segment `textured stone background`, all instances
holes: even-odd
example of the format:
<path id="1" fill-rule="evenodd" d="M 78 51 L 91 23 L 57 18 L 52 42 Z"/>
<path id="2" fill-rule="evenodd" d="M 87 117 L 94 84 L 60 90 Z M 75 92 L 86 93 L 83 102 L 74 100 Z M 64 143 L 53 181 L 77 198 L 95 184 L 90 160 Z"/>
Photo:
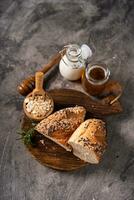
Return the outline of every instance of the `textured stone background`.
<path id="1" fill-rule="evenodd" d="M 79 0 L 75 1 L 67 0 L 62 1 L 56 0 L 0 0 L 0 200 L 97 200 L 134 200 L 134 123 L 133 119 L 134 113 L 134 32 L 134 0 Z M 96 166 L 92 165 L 75 172 L 66 173 L 52 170 L 41 165 L 31 157 L 20 140 L 16 140 L 18 136 L 15 131 L 19 129 L 19 122 L 21 114 L 23 98 L 17 94 L 16 87 L 21 80 L 29 74 L 38 69 L 45 63 L 52 54 L 61 49 L 62 46 L 71 42 L 80 44 L 85 43 L 89 44 L 92 48 L 94 52 L 93 60 L 101 60 L 108 64 L 114 79 L 118 79 L 124 86 L 124 93 L 122 98 L 122 102 L 124 109 L 123 115 L 113 116 L 108 118 L 108 133 L 109 147 L 101 164 Z M 47 84 L 46 88 L 64 87 L 76 88 L 82 90 L 80 85 L 76 85 L 64 80 L 59 74 L 57 69 L 50 76 L 51 80 Z"/>

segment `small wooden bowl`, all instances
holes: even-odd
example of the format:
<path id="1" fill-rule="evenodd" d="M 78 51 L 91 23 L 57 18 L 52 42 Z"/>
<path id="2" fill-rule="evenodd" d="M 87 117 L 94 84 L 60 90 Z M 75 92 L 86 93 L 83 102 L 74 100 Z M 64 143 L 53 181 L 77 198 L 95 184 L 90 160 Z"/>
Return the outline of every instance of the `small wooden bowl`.
<path id="1" fill-rule="evenodd" d="M 52 98 L 48 93 L 44 91 L 43 86 L 43 74 L 44 76 L 43 72 L 36 72 L 35 77 L 35 89 L 28 95 L 27 96 L 24 101 L 23 104 L 23 108 L 25 113 L 27 117 L 31 119 L 36 121 L 40 121 L 45 118 L 53 112 L 54 107 L 54 103 Z M 50 109 L 46 114 L 45 116 L 39 117 L 36 116 L 31 113 L 28 112 L 26 108 L 26 105 L 25 100 L 30 97 L 36 98 L 34 97 L 37 95 L 41 95 L 44 99 L 46 98 L 50 99 L 51 103 L 51 105 Z"/>
<path id="2" fill-rule="evenodd" d="M 45 116 L 40 117 L 36 117 L 32 114 L 27 111 L 25 101 L 25 99 L 23 103 L 23 108 L 24 112 L 28 118 L 33 120 L 36 121 L 40 121 L 47 117 L 48 116 L 53 112 L 54 108 L 54 102 L 51 96 L 46 92 L 46 96 L 50 99 L 51 99 L 51 109 L 49 110 Z M 32 93 L 29 94 L 29 96 L 28 94 L 26 98 L 30 97 L 31 95 L 32 97 Z"/>

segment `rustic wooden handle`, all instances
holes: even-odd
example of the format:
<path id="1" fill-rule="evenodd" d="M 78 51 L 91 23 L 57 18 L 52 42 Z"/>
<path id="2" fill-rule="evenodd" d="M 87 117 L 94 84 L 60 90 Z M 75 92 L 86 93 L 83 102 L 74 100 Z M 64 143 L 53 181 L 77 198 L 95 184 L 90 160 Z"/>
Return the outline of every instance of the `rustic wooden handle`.
<path id="1" fill-rule="evenodd" d="M 49 93 L 52 97 L 56 106 L 63 107 L 73 106 L 77 105 L 84 106 L 88 112 L 94 116 L 98 117 L 103 116 L 115 114 L 122 112 L 122 107 L 119 101 L 114 102 L 111 106 L 109 103 L 112 99 L 113 101 L 113 96 L 111 96 L 107 97 L 100 101 L 96 101 L 92 99 L 87 95 L 79 91 L 74 90 L 70 89 L 52 89 L 54 90 L 49 90 Z"/>
<path id="2" fill-rule="evenodd" d="M 109 103 L 112 104 L 118 100 L 121 96 L 123 92 L 123 89 L 121 85 L 118 81 L 110 80 L 107 84 L 104 90 L 101 95 L 103 97 L 109 97 L 107 96 L 113 95 L 113 97 Z"/>
<path id="3" fill-rule="evenodd" d="M 35 76 L 29 76 L 29 77 L 22 81 L 20 85 L 17 88 L 18 92 L 22 95 L 25 96 L 29 94 L 35 87 Z M 59 52 L 52 57 L 48 63 L 44 65 L 42 69 L 40 71 L 44 73 L 48 72 L 50 68 L 51 69 L 54 65 L 58 64 L 61 58 L 61 53 L 62 51 L 62 55 L 65 54 L 66 50 L 64 48 L 61 52 Z"/>
<path id="4" fill-rule="evenodd" d="M 42 90 L 43 88 L 43 74 L 44 76 L 43 72 L 36 72 L 35 77 L 35 90 L 38 91 Z"/>
<path id="5" fill-rule="evenodd" d="M 39 71 L 43 71 L 41 72 L 46 73 L 48 71 L 50 71 L 48 70 L 52 68 L 52 66 L 55 66 L 53 65 L 58 64 L 61 58 L 61 53 L 60 52 L 56 54 L 55 54 L 48 63 L 43 66 L 42 70 Z M 62 53 L 65 53 L 65 50 L 62 50 Z"/>

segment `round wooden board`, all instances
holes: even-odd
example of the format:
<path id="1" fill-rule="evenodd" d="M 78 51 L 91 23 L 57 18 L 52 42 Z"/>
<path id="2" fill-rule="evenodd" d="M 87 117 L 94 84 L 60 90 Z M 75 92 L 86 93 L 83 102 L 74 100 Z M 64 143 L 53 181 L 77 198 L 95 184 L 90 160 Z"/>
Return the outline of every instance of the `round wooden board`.
<path id="1" fill-rule="evenodd" d="M 36 159 L 38 161 L 42 164 L 49 167 L 60 170 L 68 171 L 78 169 L 88 164 L 88 163 L 85 162 L 79 159 L 72 154 L 72 152 L 67 152 L 66 150 L 50 140 L 41 135 L 42 134 L 36 133 L 35 136 L 34 140 L 36 144 L 35 147 L 29 145 L 28 147 L 26 144 L 26 147 L 29 151 Z M 111 105 L 110 106 L 108 101 L 104 101 L 100 103 L 92 100 L 87 95 L 75 90 L 67 89 L 55 89 L 50 91 L 49 92 L 52 97 L 54 101 L 55 109 L 55 111 L 67 107 L 73 106 L 80 105 L 85 107 L 87 112 L 86 117 L 87 118 L 96 117 L 101 119 L 106 115 L 114 114 L 122 112 L 122 108 L 119 101 L 118 101 Z M 30 120 L 25 116 L 23 116 L 21 122 L 22 120 L 21 126 L 22 130 L 27 130 L 31 128 L 32 128 L 32 121 Z"/>
<path id="2" fill-rule="evenodd" d="M 54 169 L 66 171 L 75 170 L 87 165 L 87 163 L 81 160 L 73 155 L 72 152 L 69 152 L 52 141 L 41 135 L 37 133 L 35 136 L 34 140 L 36 145 L 35 146 L 27 145 L 25 146 L 36 160 L 45 166 L 50 167 Z M 21 123 L 22 121 L 21 126 L 22 130 L 27 130 L 31 128 L 32 128 L 32 121 L 31 121 L 24 115 L 22 118 Z"/>

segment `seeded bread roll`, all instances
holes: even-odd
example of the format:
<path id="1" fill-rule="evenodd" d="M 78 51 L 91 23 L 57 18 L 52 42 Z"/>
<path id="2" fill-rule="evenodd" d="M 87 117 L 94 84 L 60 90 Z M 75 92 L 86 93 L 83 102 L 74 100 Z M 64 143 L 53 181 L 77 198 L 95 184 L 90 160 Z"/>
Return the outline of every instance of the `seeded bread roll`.
<path id="1" fill-rule="evenodd" d="M 103 154 L 105 150 L 107 145 L 106 140 L 106 131 L 105 124 L 102 120 L 96 119 L 88 119 L 79 126 L 72 135 L 69 140 L 68 143 L 69 144 L 72 146 L 73 150 L 73 154 L 83 160 L 90 163 L 95 164 L 99 163 L 100 159 L 101 159 Z"/>
<path id="2" fill-rule="evenodd" d="M 77 107 L 72 107 L 63 109 L 56 112 L 52 114 L 46 118 L 41 121 L 35 128 L 37 131 L 58 144 L 64 148 L 68 151 L 71 151 L 71 147 L 70 146 L 67 142 L 70 137 L 72 134 L 84 120 L 86 112 L 85 108 L 80 106 L 75 106 Z"/>

